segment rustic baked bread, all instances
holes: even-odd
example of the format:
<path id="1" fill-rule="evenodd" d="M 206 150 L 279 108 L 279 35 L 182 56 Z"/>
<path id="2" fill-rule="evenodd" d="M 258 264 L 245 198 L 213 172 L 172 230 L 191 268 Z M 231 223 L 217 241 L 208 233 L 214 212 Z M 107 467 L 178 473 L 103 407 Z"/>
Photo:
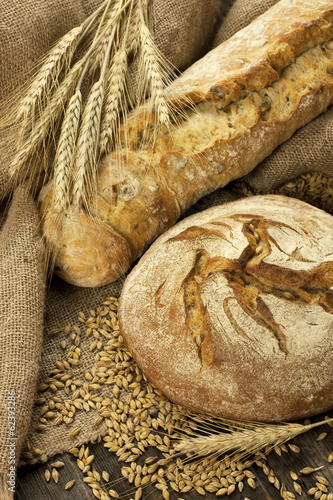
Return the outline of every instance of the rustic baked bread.
<path id="1" fill-rule="evenodd" d="M 235 419 L 262 421 L 286 421 L 312 416 L 333 407 L 333 216 L 298 200 L 275 195 L 245 198 L 206 210 L 183 220 L 155 241 L 126 279 L 120 300 L 120 330 L 127 346 L 148 379 L 174 402 L 190 409 Z"/>
<path id="2" fill-rule="evenodd" d="M 63 232 L 59 234 L 56 222 L 57 217 L 52 211 L 52 185 L 47 186 L 41 194 L 41 210 L 45 237 L 57 252 L 55 272 L 70 283 L 83 286 L 100 286 L 117 279 L 144 251 L 153 240 L 178 220 L 179 216 L 201 197 L 248 173 L 275 149 L 298 129 L 326 110 L 333 101 L 333 6 L 331 0 L 282 0 L 265 13 L 193 65 L 167 89 L 167 96 L 179 113 L 178 119 L 170 129 L 155 130 L 154 110 L 148 103 L 134 111 L 122 130 L 124 149 L 103 158 L 100 163 L 97 192 L 86 213 L 82 210 L 78 214 L 69 210 L 63 222 Z M 96 227 L 101 229 L 103 236 L 97 237 Z M 144 134 L 148 140 L 142 143 Z"/>

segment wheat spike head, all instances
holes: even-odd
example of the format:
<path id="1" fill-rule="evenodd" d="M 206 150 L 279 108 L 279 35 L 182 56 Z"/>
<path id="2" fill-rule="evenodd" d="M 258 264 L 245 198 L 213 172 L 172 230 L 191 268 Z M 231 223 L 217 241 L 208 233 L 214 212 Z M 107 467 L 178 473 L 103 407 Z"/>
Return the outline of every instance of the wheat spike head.
<path id="1" fill-rule="evenodd" d="M 113 59 L 113 63 L 109 74 L 107 91 L 101 124 L 99 147 L 100 156 L 101 155 L 108 152 L 112 149 L 112 141 L 116 131 L 120 118 L 120 110 L 123 106 L 123 98 L 125 91 L 127 64 L 127 54 L 125 49 L 121 48 L 115 55 Z"/>
<path id="2" fill-rule="evenodd" d="M 102 69 L 107 54 L 110 42 L 112 43 L 114 41 L 115 33 L 115 29 L 117 26 L 117 17 L 122 11 L 124 0 L 116 0 L 112 8 L 106 17 L 105 22 L 106 26 L 103 31 L 100 43 L 96 45 L 91 58 L 90 72 L 93 73 L 98 69 Z"/>
<path id="3" fill-rule="evenodd" d="M 59 83 L 59 76 L 63 68 L 70 65 L 74 53 L 80 40 L 82 30 L 82 26 L 74 28 L 63 37 L 48 54 L 44 63 L 40 69 L 35 79 L 31 84 L 26 95 L 19 105 L 17 116 L 17 120 L 21 122 L 20 139 L 24 140 L 33 127 L 35 116 L 40 114 L 46 104 L 51 92 Z"/>
<path id="4" fill-rule="evenodd" d="M 316 427 L 332 422 L 333 418 L 306 425 L 295 423 L 269 424 L 250 422 L 233 421 L 220 419 L 212 420 L 212 418 L 199 417 L 197 420 L 206 424 L 205 429 L 205 435 L 198 434 L 194 437 L 185 436 L 174 444 L 174 450 L 181 454 L 189 454 L 197 456 L 220 455 L 227 455 L 231 456 L 235 454 L 241 458 L 248 455 L 253 455 L 262 450 L 267 453 L 276 447 Z M 223 427 L 226 432 L 216 433 L 216 429 L 219 425 L 221 421 Z M 214 431 L 212 426 L 212 432 L 209 432 L 209 426 L 212 421 L 214 422 Z"/>
<path id="5" fill-rule="evenodd" d="M 81 207 L 83 203 L 87 204 L 89 198 L 94 191 L 96 167 L 102 107 L 104 96 L 104 81 L 100 80 L 94 84 L 91 90 L 86 103 L 82 119 L 82 123 L 80 129 L 77 144 L 75 164 L 74 182 L 72 196 L 73 206 L 77 208 Z"/>
<path id="6" fill-rule="evenodd" d="M 39 154 L 47 138 L 52 136 L 55 124 L 61 116 L 66 103 L 72 94 L 75 87 L 82 68 L 82 62 L 78 61 L 73 67 L 60 85 L 55 91 L 49 101 L 47 106 L 35 124 L 33 129 L 12 160 L 9 169 L 9 175 L 17 179 L 17 183 L 29 176 L 29 182 L 33 191 L 33 186 L 37 186 L 40 173 L 38 167 L 38 163 L 34 155 Z"/>
<path id="7" fill-rule="evenodd" d="M 138 35 L 141 22 L 142 22 L 142 12 L 140 8 L 141 7 L 140 2 L 137 2 L 133 9 L 132 16 L 129 28 L 127 40 L 127 46 L 128 54 L 135 56 L 139 49 L 140 43 L 140 39 Z"/>
<path id="8" fill-rule="evenodd" d="M 146 75 L 146 78 L 150 85 L 151 96 L 154 103 L 157 114 L 158 122 L 163 125 L 169 125 L 169 110 L 164 91 L 165 84 L 163 78 L 163 69 L 159 61 L 158 51 L 154 43 L 150 32 L 148 28 L 145 24 L 141 23 L 139 33 L 141 44 L 141 63 L 139 71 L 139 74 Z M 141 91 L 144 96 L 146 89 L 142 87 Z"/>
<path id="9" fill-rule="evenodd" d="M 54 168 L 53 206 L 56 212 L 62 213 L 68 208 L 69 202 L 69 188 L 73 172 L 73 168 L 76 144 L 80 120 L 82 105 L 82 93 L 78 88 L 69 102 L 63 121 L 56 154 Z"/>

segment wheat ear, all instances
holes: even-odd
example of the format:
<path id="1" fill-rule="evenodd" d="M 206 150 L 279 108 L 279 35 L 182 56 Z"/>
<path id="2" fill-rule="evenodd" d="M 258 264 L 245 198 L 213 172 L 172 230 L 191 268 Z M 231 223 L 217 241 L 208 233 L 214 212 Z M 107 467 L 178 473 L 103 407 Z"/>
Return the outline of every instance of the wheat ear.
<path id="1" fill-rule="evenodd" d="M 101 70 L 99 81 L 94 84 L 88 97 L 82 120 L 82 124 L 79 133 L 75 166 L 75 175 L 72 196 L 73 206 L 79 209 L 83 203 L 87 209 L 88 204 L 87 202 L 89 197 L 96 189 L 96 177 L 97 179 L 96 167 L 99 148 L 99 144 L 101 120 L 105 91 L 107 70 L 109 63 L 114 40 L 118 26 L 118 22 L 123 11 L 134 0 L 127 0 L 127 2 L 121 1 L 116 3 L 117 9 L 112 18 L 113 22 L 112 34 L 108 39 L 108 44 Z M 80 81 L 81 83 L 85 69 L 81 77 Z M 99 40 L 97 33 L 95 40 Z M 101 33 L 102 40 L 104 35 Z"/>
<path id="2" fill-rule="evenodd" d="M 99 146 L 99 151 L 101 155 L 107 152 L 110 152 L 113 137 L 114 137 L 119 121 L 119 110 L 122 103 L 122 99 L 125 89 L 127 66 L 127 57 L 126 50 L 122 48 L 118 51 L 114 57 L 113 62 L 108 78 L 108 82 L 107 94 L 104 107 L 104 114 L 101 123 L 101 128 Z"/>
<path id="3" fill-rule="evenodd" d="M 128 54 L 134 55 L 135 57 L 139 49 L 140 43 L 140 39 L 138 35 L 140 27 L 142 20 L 142 14 L 140 10 L 141 4 L 137 2 L 134 7 L 129 28 L 127 40 L 126 42 Z"/>
<path id="4" fill-rule="evenodd" d="M 139 71 L 139 75 L 145 75 L 147 81 L 150 85 L 151 97 L 152 97 L 157 115 L 158 124 L 169 125 L 170 121 L 169 116 L 169 110 L 164 91 L 165 84 L 163 77 L 163 71 L 160 63 L 159 62 L 159 55 L 158 50 L 154 43 L 150 32 L 148 28 L 142 21 L 140 25 L 139 33 L 141 44 L 141 63 Z M 145 95 L 146 91 L 145 87 L 142 87 L 141 91 L 143 96 Z"/>
<path id="5" fill-rule="evenodd" d="M 45 99 L 47 99 L 55 86 L 57 85 L 59 76 L 64 66 L 68 67 L 79 42 L 82 32 L 82 26 L 74 28 L 63 37 L 58 42 L 48 55 L 37 76 L 31 84 L 25 97 L 18 106 L 17 120 L 21 122 L 20 136 L 23 140 L 33 127 L 36 111 L 39 115 L 45 104 Z"/>
<path id="6" fill-rule="evenodd" d="M 295 423 L 277 424 L 256 424 L 236 423 L 237 426 L 244 426 L 237 430 L 216 434 L 212 434 L 204 436 L 185 438 L 173 446 L 174 450 L 182 454 L 194 454 L 199 456 L 203 456 L 216 454 L 219 455 L 232 453 L 236 453 L 242 456 L 254 454 L 263 449 L 267 451 L 288 441 L 316 427 L 333 422 L 333 418 L 312 424 L 304 425 Z"/>
<path id="7" fill-rule="evenodd" d="M 101 79 L 93 85 L 87 100 L 82 118 L 82 122 L 78 138 L 76 158 L 74 183 L 72 196 L 73 202 L 73 206 L 77 208 L 81 207 L 82 203 L 87 201 L 88 193 L 93 190 L 93 183 L 96 176 L 95 169 L 96 164 L 102 106 L 104 97 L 104 81 Z"/>
<path id="8" fill-rule="evenodd" d="M 102 68 L 108 49 L 110 42 L 112 43 L 114 39 L 115 35 L 115 29 L 118 24 L 117 20 L 119 21 L 118 17 L 122 10 L 123 4 L 123 0 L 117 0 L 114 5 L 107 18 L 105 22 L 106 26 L 102 34 L 101 42 L 97 45 L 92 54 L 92 63 L 90 67 L 90 72 L 95 72 L 98 68 Z"/>
<path id="9" fill-rule="evenodd" d="M 54 166 L 54 179 L 53 204 L 56 211 L 60 213 L 66 209 L 69 201 L 69 190 L 74 161 L 76 144 L 82 107 L 82 95 L 80 89 L 77 89 L 75 93 L 70 100 L 66 111 L 62 126 L 58 143 Z"/>
<path id="10" fill-rule="evenodd" d="M 60 117 L 64 109 L 65 105 L 76 86 L 82 67 L 83 62 L 82 60 L 74 65 L 61 84 L 56 90 L 42 114 L 36 123 L 31 133 L 19 150 L 11 162 L 9 169 L 9 174 L 13 177 L 17 177 L 18 179 L 27 173 L 27 168 L 31 163 L 33 156 L 43 144 L 43 143 L 53 129 L 55 123 Z M 35 172 L 29 172 L 32 178 Z"/>

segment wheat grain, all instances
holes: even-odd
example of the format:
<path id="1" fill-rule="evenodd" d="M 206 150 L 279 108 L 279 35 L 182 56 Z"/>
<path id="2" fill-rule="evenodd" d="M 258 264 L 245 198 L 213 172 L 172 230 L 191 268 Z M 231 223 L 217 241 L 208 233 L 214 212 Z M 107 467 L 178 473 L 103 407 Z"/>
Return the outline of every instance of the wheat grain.
<path id="1" fill-rule="evenodd" d="M 64 466 L 65 465 L 64 462 L 60 461 L 56 461 L 58 462 L 51 463 L 51 466 L 55 468 L 60 468 Z"/>
<path id="2" fill-rule="evenodd" d="M 56 468 L 54 468 L 53 467 L 51 476 L 55 483 L 57 483 L 59 479 L 59 474 Z"/>
<path id="3" fill-rule="evenodd" d="M 316 485 L 319 490 L 324 493 L 327 493 L 328 491 L 327 487 L 325 486 L 327 485 L 325 485 L 320 482 L 316 482 Z"/>
<path id="4" fill-rule="evenodd" d="M 67 490 L 71 489 L 74 485 L 76 481 L 75 479 L 73 480 L 72 480 L 66 483 L 65 488 L 65 490 Z"/>
<path id="5" fill-rule="evenodd" d="M 310 467 L 306 467 L 301 470 L 300 469 L 300 473 L 304 474 L 306 475 L 311 474 L 316 471 L 321 469 L 323 467 L 314 468 Z"/>
<path id="6" fill-rule="evenodd" d="M 300 453 L 301 450 L 300 449 L 297 445 L 291 444 L 287 445 L 289 446 L 290 450 L 294 452 L 295 453 Z"/>
<path id="7" fill-rule="evenodd" d="M 297 494 L 298 493 L 300 496 L 302 493 L 302 488 L 300 484 L 295 481 L 293 482 L 293 486 Z"/>
<path id="8" fill-rule="evenodd" d="M 316 480 L 320 483 L 324 485 L 329 485 L 329 484 L 328 480 L 325 477 L 321 476 L 316 476 Z"/>

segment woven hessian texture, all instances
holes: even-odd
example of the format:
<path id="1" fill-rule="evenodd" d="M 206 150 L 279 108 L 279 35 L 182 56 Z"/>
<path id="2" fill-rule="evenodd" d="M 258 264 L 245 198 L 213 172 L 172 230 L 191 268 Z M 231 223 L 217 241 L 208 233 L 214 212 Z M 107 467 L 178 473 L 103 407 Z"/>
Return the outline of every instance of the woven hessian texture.
<path id="1" fill-rule="evenodd" d="M 8 437 L 7 398 L 8 390 L 16 393 L 17 461 L 22 442 L 27 434 L 31 443 L 42 451 L 42 459 L 86 442 L 98 439 L 105 431 L 105 427 L 95 427 L 93 413 L 79 412 L 74 423 L 83 429 L 77 437 L 69 438 L 69 428 L 63 425 L 49 426 L 46 432 L 38 433 L 34 430 L 40 416 L 40 408 L 32 406 L 39 369 L 39 383 L 56 367 L 56 362 L 64 358 L 61 343 L 67 336 L 61 332 L 57 336 L 50 333 L 55 329 L 63 330 L 68 324 L 77 325 L 80 310 L 89 315 L 89 310 L 96 307 L 108 296 L 119 296 L 123 280 L 100 289 L 75 288 L 55 277 L 45 291 L 45 279 L 43 267 L 44 251 L 38 231 L 39 223 L 37 210 L 33 202 L 21 190 L 15 193 L 11 208 L 0 235 L 0 330 L 1 334 L 0 355 L 1 378 L 0 411 L 0 499 L 9 495 L 5 479 L 8 468 L 8 453 L 6 442 Z M 18 85 L 25 84 L 39 58 L 62 35 L 85 19 L 101 1 L 95 0 L 0 0 L 1 19 L 0 24 L 0 99 L 5 100 Z M 157 44 L 174 65 L 182 70 L 204 54 L 212 46 L 225 40 L 276 2 L 272 0 L 236 0 L 230 9 L 231 0 L 154 0 L 154 31 Z M 268 190 L 305 172 L 318 171 L 332 177 L 332 118 L 333 109 L 324 114 L 299 131 L 245 178 L 247 183 L 257 189 Z M 0 200 L 10 193 L 8 165 L 13 149 L 7 129 L 0 131 Z M 206 198 L 192 210 L 199 210 L 237 198 L 237 194 L 225 188 Z M 82 344 L 82 365 L 73 370 L 73 377 L 82 378 L 85 370 L 90 366 L 93 356 L 88 347 L 90 341 Z M 0 101 L 0 117 L 5 115 L 5 103 Z M 43 339 L 43 354 L 40 358 Z"/>
<path id="2" fill-rule="evenodd" d="M 0 232 L 0 288 L 1 292 L 0 309 L 0 361 L 1 373 L 0 396 L 0 471 L 9 474 L 11 466 L 17 465 L 22 445 L 29 427 L 41 358 L 45 290 L 44 255 L 44 248 L 38 229 L 38 214 L 34 203 L 22 188 L 18 188 L 14 195 L 7 219 Z"/>

